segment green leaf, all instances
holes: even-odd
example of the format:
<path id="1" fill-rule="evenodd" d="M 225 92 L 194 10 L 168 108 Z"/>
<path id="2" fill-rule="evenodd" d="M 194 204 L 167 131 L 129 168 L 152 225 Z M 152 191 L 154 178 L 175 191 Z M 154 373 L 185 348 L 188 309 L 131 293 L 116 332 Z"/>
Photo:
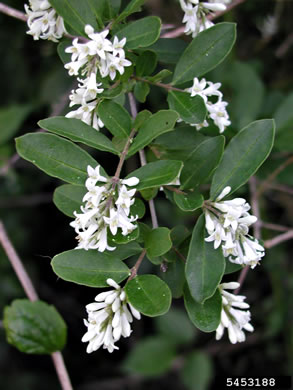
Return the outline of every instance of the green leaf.
<path id="1" fill-rule="evenodd" d="M 12 304 L 4 309 L 4 318 L 3 323 L 6 333 L 7 341 L 22 352 L 30 354 L 50 354 L 56 351 L 62 350 L 66 343 L 67 333 L 67 328 L 65 323 L 55 307 L 42 301 L 36 301 L 32 302 L 26 299 L 14 300 Z"/>
<path id="2" fill-rule="evenodd" d="M 72 185 L 70 184 L 62 185 L 55 189 L 53 196 L 53 201 L 57 208 L 66 215 L 72 218 L 74 217 L 73 211 L 79 212 L 82 204 L 82 200 L 87 191 L 86 187 Z"/>
<path id="3" fill-rule="evenodd" d="M 206 242 L 205 237 L 206 233 L 205 228 L 205 218 L 203 213 L 198 220 L 194 228 L 189 248 L 185 270 L 186 279 L 189 287 L 190 292 L 194 300 L 200 303 L 204 302 L 214 294 L 221 280 L 225 270 L 225 261 L 221 247 L 214 249 L 213 243 Z"/>
<path id="4" fill-rule="evenodd" d="M 165 314 L 169 310 L 171 302 L 171 293 L 169 287 L 161 279 L 154 275 L 140 275 L 142 276 L 137 276 L 126 284 L 125 289 L 126 294 L 129 301 L 138 311 L 147 316 L 153 317 Z"/>
<path id="5" fill-rule="evenodd" d="M 226 260 L 225 274 L 229 274 L 232 273 L 237 272 L 243 269 L 243 266 L 240 264 L 231 263 L 228 259 L 227 257 Z"/>
<path id="6" fill-rule="evenodd" d="M 169 110 L 160 110 L 149 118 L 141 127 L 139 132 L 135 138 L 133 143 L 129 150 L 128 156 L 130 156 L 134 154 L 141 149 L 148 145 L 152 140 L 156 138 L 160 135 L 173 130 L 174 127 L 179 116 L 175 111 Z"/>
<path id="7" fill-rule="evenodd" d="M 182 380 L 184 384 L 188 390 L 208 390 L 211 383 L 213 379 L 213 369 L 212 362 L 211 358 L 207 355 L 199 351 L 194 351 L 187 356 L 182 370 L 180 372 Z"/>
<path id="8" fill-rule="evenodd" d="M 194 38 L 183 53 L 179 60 L 175 69 L 174 76 L 172 84 L 181 84 L 191 80 L 195 77 L 200 77 L 214 68 L 221 62 L 224 60 L 231 50 L 236 38 L 236 26 L 232 23 L 220 23 L 202 32 Z"/>
<path id="9" fill-rule="evenodd" d="M 147 47 L 151 45 L 159 38 L 161 27 L 161 21 L 159 17 L 153 16 L 149 16 L 133 22 L 128 24 L 117 32 L 116 35 L 119 39 L 126 38 L 127 40 L 124 48 L 131 49 L 136 49 L 142 47 Z"/>
<path id="10" fill-rule="evenodd" d="M 115 25 L 117 24 L 128 17 L 130 15 L 141 10 L 141 6 L 145 3 L 145 0 L 131 0 L 125 8 L 115 20 L 113 25 Z"/>
<path id="11" fill-rule="evenodd" d="M 99 104 L 98 109 L 98 114 L 100 118 L 103 122 L 106 127 L 114 136 L 123 138 L 127 138 L 131 131 L 131 118 L 129 114 L 121 105 L 109 100 L 105 100 Z"/>
<path id="12" fill-rule="evenodd" d="M 137 76 L 150 76 L 155 69 L 157 64 L 157 55 L 153 51 L 147 50 L 143 52 L 142 52 L 138 58 L 136 64 L 136 72 Z"/>
<path id="13" fill-rule="evenodd" d="M 152 45 L 152 46 L 148 48 L 153 51 L 157 54 L 159 62 L 165 63 L 168 64 L 177 64 L 183 52 L 186 48 L 187 46 L 186 42 L 180 39 L 179 39 L 160 38 L 159 40 Z"/>
<path id="14" fill-rule="evenodd" d="M 50 3 L 55 9 L 60 16 L 62 16 L 66 23 L 72 28 L 80 35 L 85 36 L 84 28 L 86 24 L 90 24 L 95 30 L 99 29 L 96 18 L 96 16 L 101 25 L 101 20 L 98 13 L 94 12 L 93 5 L 93 0 L 82 0 L 84 1 L 76 0 L 50 0 Z"/>
<path id="15" fill-rule="evenodd" d="M 143 249 L 141 247 L 137 242 L 132 241 L 127 244 L 122 245 L 118 245 L 115 250 L 115 257 L 120 260 L 124 260 L 129 258 L 130 257 L 141 253 Z"/>
<path id="16" fill-rule="evenodd" d="M 183 289 L 184 285 L 186 282 L 185 275 L 185 271 L 184 273 L 185 267 L 184 263 L 181 258 L 180 260 L 176 260 L 170 263 L 166 264 L 166 268 L 165 272 L 160 271 L 160 276 L 165 282 L 169 287 L 174 298 L 179 298 L 181 297 L 183 293 Z"/>
<path id="17" fill-rule="evenodd" d="M 141 190 L 153 187 L 157 187 L 168 184 L 174 180 L 178 175 L 182 167 L 182 162 L 178 161 L 166 160 L 162 160 L 146 164 L 146 165 L 130 173 L 127 178 L 133 177 L 137 177 L 140 181 L 136 188 L 137 190 Z"/>
<path id="18" fill-rule="evenodd" d="M 159 227 L 154 229 L 153 229 L 146 235 L 145 240 L 145 247 L 147 250 L 147 255 L 150 259 L 161 256 L 162 255 L 170 250 L 172 246 L 172 242 L 170 236 L 171 231 L 167 228 L 163 227 Z"/>
<path id="19" fill-rule="evenodd" d="M 125 372 L 132 374 L 138 374 L 147 377 L 153 377 L 161 375 L 169 370 L 172 362 L 176 355 L 174 346 L 161 336 L 152 336 L 144 339 L 144 340 L 137 342 L 128 355 L 125 361 L 123 362 L 122 367 Z"/>
<path id="20" fill-rule="evenodd" d="M 138 113 L 135 119 L 133 127 L 137 130 L 139 130 L 144 123 L 147 122 L 152 115 L 150 111 L 146 110 L 143 110 Z"/>
<path id="21" fill-rule="evenodd" d="M 166 69 L 162 69 L 162 70 L 153 76 L 150 76 L 146 78 L 148 80 L 154 83 L 156 83 L 160 82 L 164 79 L 171 76 L 172 74 L 172 72 L 170 70 Z"/>
<path id="22" fill-rule="evenodd" d="M 89 4 L 91 5 L 92 9 L 94 12 L 96 17 L 100 24 L 104 21 L 108 21 L 112 19 L 116 16 L 119 11 L 121 3 L 121 1 L 119 0 L 88 0 Z"/>
<path id="23" fill-rule="evenodd" d="M 73 184 L 84 185 L 85 181 L 87 178 L 87 166 L 90 165 L 95 168 L 98 164 L 89 154 L 79 147 L 71 142 L 55 135 L 43 133 L 29 133 L 16 139 L 16 146 L 18 154 L 23 158 L 31 162 L 49 175 Z"/>
<path id="24" fill-rule="evenodd" d="M 130 208 L 130 215 L 135 216 L 133 217 L 138 216 L 139 219 L 143 218 L 144 215 L 146 210 L 144 202 L 141 199 L 137 198 L 136 198 L 134 203 Z"/>
<path id="25" fill-rule="evenodd" d="M 185 344 L 190 343 L 194 340 L 195 334 L 195 330 L 189 319 L 184 311 L 179 309 L 171 308 L 165 315 L 155 318 L 155 326 L 157 331 L 166 338 L 167 338 L 170 343 L 177 344 Z"/>
<path id="26" fill-rule="evenodd" d="M 11 105 L 0 108 L 0 145 L 3 144 L 10 139 L 15 135 L 26 118 L 32 109 L 32 105 L 18 105 L 14 104 L 16 105 Z"/>
<path id="27" fill-rule="evenodd" d="M 116 251 L 110 253 L 106 252 L 100 252 L 96 250 L 90 250 L 86 251 L 81 249 L 76 250 L 70 250 L 57 255 L 53 259 L 51 263 L 53 270 L 61 279 L 90 287 L 107 287 L 106 279 L 111 278 L 119 283 L 128 277 L 130 274 L 128 267 L 114 254 Z"/>
<path id="28" fill-rule="evenodd" d="M 293 114 L 292 110 L 293 100 L 293 93 L 290 93 L 285 99 L 278 108 L 274 116 L 276 123 L 276 135 L 275 146 L 278 150 L 292 152 L 293 150 L 292 142 L 293 138 Z"/>
<path id="29" fill-rule="evenodd" d="M 117 235 L 113 235 L 109 229 L 108 230 L 107 236 L 108 236 L 110 246 L 116 246 L 116 244 L 126 244 L 132 241 L 137 239 L 139 236 L 139 229 L 137 226 L 137 228 L 127 235 L 123 235 L 121 229 L 118 230 L 116 234 Z"/>
<path id="30" fill-rule="evenodd" d="M 178 193 L 174 193 L 174 200 L 177 206 L 182 210 L 188 212 L 194 211 L 201 207 L 202 207 L 204 200 L 203 195 L 197 192 L 189 192 L 191 193 L 182 194 Z"/>
<path id="31" fill-rule="evenodd" d="M 134 95 L 137 100 L 141 103 L 144 103 L 146 100 L 146 98 L 150 91 L 150 87 L 147 83 L 143 82 L 138 82 L 135 84 L 134 91 Z"/>
<path id="32" fill-rule="evenodd" d="M 268 156 L 273 146 L 275 129 L 274 121 L 269 119 L 265 120 L 260 120 L 252 123 L 240 131 L 230 142 L 225 151 L 222 159 L 213 177 L 210 194 L 212 199 L 216 199 L 217 197 L 226 186 L 230 186 L 231 190 L 229 196 L 241 186 L 246 183 L 251 176 L 256 172 Z"/>
<path id="33" fill-rule="evenodd" d="M 189 93 L 185 92 L 175 91 L 171 90 L 168 94 L 168 98 L 167 98 L 170 109 L 174 110 L 179 113 L 180 118 L 186 122 L 193 124 L 202 123 L 204 122 L 207 112 L 206 106 L 202 98 L 198 96 L 191 97 Z"/>
<path id="34" fill-rule="evenodd" d="M 69 62 L 71 62 L 71 55 L 70 53 L 66 53 L 65 50 L 67 47 L 72 46 L 72 41 L 68 39 L 63 39 L 57 46 L 57 52 L 59 56 L 59 57 L 64 65 Z"/>
<path id="35" fill-rule="evenodd" d="M 184 304 L 190 319 L 193 324 L 199 329 L 204 332 L 212 332 L 216 330 L 220 322 L 222 306 L 222 298 L 218 288 L 212 297 L 208 299 L 202 304 L 195 301 L 192 297 L 186 283 L 184 290 Z"/>
<path id="36" fill-rule="evenodd" d="M 189 189 L 189 188 L 193 189 L 204 182 L 206 182 L 209 177 L 217 167 L 222 157 L 224 151 L 224 147 L 225 139 L 223 136 L 218 136 L 209 139 L 203 142 L 192 151 L 184 162 L 184 165 L 180 177 L 181 189 Z"/>
<path id="37" fill-rule="evenodd" d="M 69 118 L 63 117 L 52 117 L 47 119 L 41 120 L 38 123 L 39 126 L 44 129 L 56 134 L 70 139 L 75 142 L 79 142 L 92 147 L 99 150 L 113 153 L 114 154 L 119 154 L 118 150 L 117 150 L 113 144 L 105 135 L 78 119 Z"/>

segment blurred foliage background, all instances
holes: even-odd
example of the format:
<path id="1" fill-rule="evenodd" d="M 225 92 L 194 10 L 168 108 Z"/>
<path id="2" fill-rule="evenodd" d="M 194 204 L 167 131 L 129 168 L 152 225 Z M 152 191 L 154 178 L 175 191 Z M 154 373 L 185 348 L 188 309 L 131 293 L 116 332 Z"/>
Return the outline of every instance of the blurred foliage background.
<path id="1" fill-rule="evenodd" d="M 54 255 L 75 246 L 74 231 L 69 226 L 69 219 L 60 213 L 52 203 L 52 193 L 59 183 L 15 155 L 14 137 L 37 130 L 37 121 L 46 117 L 67 112 L 69 91 L 74 88 L 73 81 L 67 74 L 58 57 L 55 43 L 34 40 L 27 35 L 25 23 L 0 14 L 0 59 L 1 82 L 0 110 L 0 216 L 42 299 L 56 306 L 68 325 L 68 342 L 63 354 L 75 388 L 80 390 L 105 389 L 180 389 L 200 390 L 216 388 L 215 375 L 291 375 L 293 365 L 293 304 L 292 241 L 287 241 L 267 251 L 261 265 L 248 275 L 242 290 L 251 306 L 252 322 L 256 331 L 247 337 L 246 342 L 232 346 L 226 337 L 216 343 L 213 334 L 206 334 L 196 331 L 184 313 L 182 299 L 175 299 L 172 310 L 167 314 L 154 320 L 145 317 L 135 324 L 131 338 L 119 342 L 120 350 L 112 354 L 102 350 L 88 356 L 80 340 L 85 331 L 82 319 L 85 315 L 84 305 L 92 301 L 97 292 L 92 289 L 58 280 L 50 268 L 50 260 Z M 229 103 L 228 109 L 233 125 L 224 133 L 229 137 L 253 120 L 274 117 L 277 123 L 277 139 L 272 153 L 257 175 L 257 183 L 264 180 L 293 154 L 293 32 L 292 28 L 293 6 L 291 0 L 246 0 L 243 4 L 226 14 L 221 20 L 238 22 L 238 37 L 235 47 L 225 62 L 207 76 L 208 80 L 221 82 L 225 98 Z M 8 345 L 1 325 L 0 332 L 0 374 L 1 388 L 8 390 L 22 389 L 36 390 L 59 389 L 50 357 L 25 355 Z M 268 187 L 260 199 L 261 212 L 263 221 L 291 227 L 293 218 L 293 165 L 288 164 Z M 24 297 L 24 293 L 4 253 L 0 247 L 0 311 L 14 299 Z M 172 228 L 179 224 L 192 228 L 196 215 L 178 211 L 167 200 L 162 192 L 155 201 L 160 225 Z M 176 0 L 148 0 L 143 13 L 159 15 L 165 23 L 181 26 L 182 13 Z M 153 87 L 145 104 L 139 107 L 156 111 L 165 106 L 165 92 Z M 96 151 L 94 156 L 111 175 L 117 163 L 105 153 Z M 267 240 L 281 233 L 263 227 L 262 238 Z M 5 0 L 6 4 L 22 11 L 24 2 L 16 0 Z M 153 265 L 145 259 L 141 272 L 150 271 Z M 250 197 L 248 186 L 238 191 L 239 196 Z M 228 275 L 227 281 L 236 280 L 238 274 Z M 133 169 L 137 161 L 129 161 L 128 170 Z"/>

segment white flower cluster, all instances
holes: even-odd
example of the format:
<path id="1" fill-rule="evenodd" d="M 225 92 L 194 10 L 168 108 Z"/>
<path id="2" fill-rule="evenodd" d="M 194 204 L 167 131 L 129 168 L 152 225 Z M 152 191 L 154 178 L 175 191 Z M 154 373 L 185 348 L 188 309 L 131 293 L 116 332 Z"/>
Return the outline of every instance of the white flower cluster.
<path id="1" fill-rule="evenodd" d="M 203 2 L 199 0 L 179 0 L 181 7 L 185 14 L 184 15 L 182 22 L 186 24 L 184 32 L 188 35 L 192 35 L 194 38 L 198 33 L 211 27 L 215 24 L 207 18 L 208 14 L 215 11 L 222 11 L 226 10 L 226 4 L 230 3 L 231 0 L 210 0 Z"/>
<path id="2" fill-rule="evenodd" d="M 125 52 L 123 48 L 126 42 L 126 37 L 119 41 L 115 35 L 113 42 L 106 38 L 110 30 L 105 30 L 99 33 L 95 32 L 92 26 L 86 24 L 85 31 L 88 36 L 89 41 L 85 43 L 79 43 L 77 37 L 73 40 L 72 45 L 66 48 L 65 52 L 71 54 L 71 62 L 65 64 L 65 68 L 69 71 L 69 75 L 79 76 L 79 72 L 84 78 L 78 78 L 79 84 L 77 89 L 72 91 L 70 98 L 71 102 L 70 107 L 74 105 L 81 105 L 78 109 L 68 113 L 66 117 L 79 119 L 98 130 L 103 127 L 103 123 L 97 116 L 95 111 L 98 101 L 96 96 L 104 91 L 101 83 L 97 83 L 97 76 L 104 78 L 109 76 L 111 80 L 115 79 L 117 71 L 122 75 L 125 67 L 131 66 L 131 62 L 125 58 Z"/>
<path id="3" fill-rule="evenodd" d="M 120 349 L 114 344 L 122 337 L 129 337 L 132 331 L 131 328 L 130 323 L 132 323 L 134 317 L 139 320 L 141 317 L 140 313 L 129 303 L 127 301 L 125 291 L 112 279 L 107 279 L 107 284 L 115 289 L 98 294 L 95 298 L 96 302 L 88 304 L 86 308 L 88 315 L 88 320 L 84 320 L 84 322 L 87 327 L 87 331 L 83 337 L 81 342 L 89 342 L 87 349 L 87 354 L 97 350 L 102 346 L 111 353 L 116 349 Z"/>
<path id="4" fill-rule="evenodd" d="M 228 283 L 225 283 L 218 285 L 222 296 L 222 304 L 221 321 L 216 331 L 216 341 L 222 338 L 225 328 L 229 329 L 228 330 L 229 341 L 233 344 L 240 342 L 244 342 L 246 337 L 243 329 L 252 333 L 254 329 L 250 323 L 251 317 L 250 311 L 240 310 L 243 309 L 248 309 L 250 305 L 244 302 L 246 298 L 245 296 L 235 295 L 224 290 L 227 289 L 234 289 L 239 288 L 240 284 L 236 282 L 232 282 Z"/>
<path id="5" fill-rule="evenodd" d="M 101 175 L 100 174 L 100 166 L 98 165 L 95 169 L 90 166 L 87 169 L 89 178 L 86 181 L 85 185 L 88 191 L 83 198 L 83 202 L 86 202 L 85 206 L 81 206 L 81 213 L 74 212 L 76 219 L 69 224 L 75 229 L 78 236 L 76 237 L 79 243 L 76 249 L 97 249 L 101 252 L 108 250 L 115 250 L 116 248 L 108 245 L 107 236 L 107 229 L 109 228 L 112 234 L 116 235 L 119 227 L 122 231 L 122 235 L 126 236 L 138 227 L 133 223 L 138 217 L 130 216 L 130 208 L 134 201 L 133 197 L 137 189 L 128 190 L 127 186 L 133 187 L 139 183 L 139 178 L 133 177 L 116 182 Z"/>
<path id="6" fill-rule="evenodd" d="M 231 191 L 231 187 L 225 187 L 220 195 L 215 202 L 209 202 L 209 209 L 205 209 L 205 226 L 210 236 L 205 239 L 208 242 L 214 242 L 215 249 L 222 245 L 223 254 L 233 263 L 244 265 L 248 265 L 254 268 L 264 255 L 264 248 L 259 244 L 258 240 L 248 234 L 250 225 L 257 221 L 256 217 L 248 213 L 250 206 L 244 198 L 236 198 L 232 200 L 220 201 Z M 211 207 L 214 211 L 210 211 Z"/>
<path id="7" fill-rule="evenodd" d="M 28 34 L 33 36 L 34 40 L 47 39 L 56 42 L 61 38 L 66 31 L 64 25 L 63 18 L 58 15 L 47 0 L 29 0 L 29 5 L 25 4 L 24 7 L 28 17 L 27 23 L 29 28 Z"/>
<path id="8" fill-rule="evenodd" d="M 230 125 L 231 123 L 229 119 L 229 116 L 226 110 L 228 103 L 222 100 L 223 94 L 219 90 L 221 83 L 213 83 L 208 81 L 204 78 L 200 80 L 197 78 L 193 78 L 193 86 L 185 90 L 190 93 L 192 97 L 198 95 L 202 97 L 206 105 L 208 113 L 208 117 L 213 120 L 215 125 L 219 128 L 220 134 L 224 131 L 226 127 Z M 206 120 L 201 124 L 194 124 L 194 125 L 198 131 L 203 127 L 208 127 L 209 125 Z M 213 103 L 207 99 L 212 96 L 217 96 L 217 102 Z"/>

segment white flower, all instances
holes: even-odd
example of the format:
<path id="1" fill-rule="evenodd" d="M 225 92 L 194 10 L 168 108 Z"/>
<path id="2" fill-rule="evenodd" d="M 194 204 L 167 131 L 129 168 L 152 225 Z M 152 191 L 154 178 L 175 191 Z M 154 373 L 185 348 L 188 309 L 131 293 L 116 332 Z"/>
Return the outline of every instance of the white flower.
<path id="1" fill-rule="evenodd" d="M 248 234 L 250 225 L 258 221 L 256 217 L 248 213 L 250 206 L 244 198 L 235 198 L 232 200 L 223 200 L 231 190 L 231 187 L 225 187 L 221 193 L 217 198 L 215 202 L 209 202 L 209 206 L 215 210 L 205 210 L 205 225 L 209 235 L 204 241 L 213 242 L 215 250 L 221 245 L 225 257 L 228 257 L 229 261 L 243 266 L 248 265 L 254 268 L 265 254 L 264 249 L 259 243 L 258 240 Z"/>
<path id="2" fill-rule="evenodd" d="M 212 119 L 217 127 L 218 127 L 221 134 L 224 131 L 226 127 L 230 125 L 231 123 L 229 119 L 229 116 L 226 110 L 228 103 L 222 100 L 223 94 L 219 90 L 221 83 L 213 83 L 208 81 L 204 78 L 200 80 L 198 78 L 194 78 L 192 87 L 186 89 L 187 93 L 188 91 L 192 97 L 199 95 L 204 100 L 207 110 L 208 118 Z M 209 123 L 205 120 L 202 124 L 191 124 L 191 126 L 195 126 L 198 131 L 203 127 L 207 127 Z M 217 96 L 217 101 L 214 103 L 208 99 L 213 96 Z"/>
<path id="3" fill-rule="evenodd" d="M 65 30 L 63 19 L 57 15 L 56 11 L 52 8 L 47 0 L 30 0 L 29 5 L 25 4 L 24 7 L 26 12 L 28 16 L 27 22 L 29 29 L 28 34 L 33 36 L 34 40 L 43 39 L 47 39 L 56 42 L 61 38 L 66 31 Z"/>
<path id="4" fill-rule="evenodd" d="M 221 321 L 216 331 L 216 340 L 221 339 L 224 333 L 225 328 L 229 329 L 228 330 L 229 341 L 233 344 L 245 341 L 246 336 L 243 330 L 251 332 L 255 329 L 253 327 L 250 323 L 251 316 L 250 311 L 246 311 L 241 309 L 248 309 L 249 305 L 243 301 L 247 298 L 244 296 L 235 295 L 224 290 L 233 289 L 239 288 L 240 284 L 236 282 L 231 282 L 229 283 L 224 283 L 219 286 L 220 291 L 222 296 L 222 304 Z"/>
<path id="5" fill-rule="evenodd" d="M 83 198 L 85 205 L 81 206 L 81 213 L 74 212 L 75 220 L 70 223 L 77 233 L 78 244 L 76 249 L 96 249 L 101 252 L 108 250 L 112 251 L 116 249 L 108 244 L 108 227 L 114 237 L 119 229 L 121 229 L 122 235 L 126 236 L 136 229 L 137 225 L 132 223 L 138 218 L 130 215 L 130 207 L 134 202 L 133 197 L 137 189 L 128 190 L 126 186 L 123 182 L 133 186 L 140 181 L 135 177 L 126 180 L 113 181 L 100 173 L 100 165 L 94 168 L 87 166 L 88 177 L 86 180 L 85 185 L 88 191 Z"/>
<path id="6" fill-rule="evenodd" d="M 130 325 L 133 321 L 133 317 L 139 320 L 141 317 L 140 313 L 127 301 L 125 291 L 112 279 L 107 279 L 107 284 L 112 287 L 114 287 L 114 290 L 103 292 L 97 295 L 95 299 L 96 302 L 88 304 L 86 308 L 88 315 L 88 320 L 83 320 L 88 330 L 82 338 L 82 342 L 89 342 L 87 349 L 87 354 L 97 350 L 101 347 L 111 353 L 116 349 L 120 349 L 114 344 L 122 337 L 129 337 L 132 331 Z"/>

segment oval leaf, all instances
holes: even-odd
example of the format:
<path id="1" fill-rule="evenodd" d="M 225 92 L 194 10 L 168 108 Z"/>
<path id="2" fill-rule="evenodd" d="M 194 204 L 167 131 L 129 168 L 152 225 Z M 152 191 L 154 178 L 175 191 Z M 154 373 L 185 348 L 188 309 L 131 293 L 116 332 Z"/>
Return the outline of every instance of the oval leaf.
<path id="1" fill-rule="evenodd" d="M 55 307 L 42 301 L 36 301 L 32 302 L 26 299 L 14 300 L 11 306 L 5 308 L 3 324 L 6 332 L 7 341 L 21 351 L 30 354 L 50 354 L 56 351 L 62 350 L 66 342 L 67 334 L 67 328 L 65 323 Z"/>
<path id="2" fill-rule="evenodd" d="M 77 250 L 70 250 L 57 255 L 53 258 L 51 263 L 53 270 L 61 279 L 90 287 L 108 287 L 106 280 L 110 277 L 118 283 L 119 283 L 128 277 L 130 274 L 128 267 L 120 260 L 113 253 L 103 252 L 102 253 L 96 250 L 89 250 L 87 251 L 79 249 Z"/>
<path id="3" fill-rule="evenodd" d="M 163 227 L 158 227 L 160 228 L 153 229 L 145 235 L 145 247 L 147 250 L 147 256 L 151 259 L 162 255 L 170 250 L 172 246 L 172 242 L 170 236 L 171 231 L 167 228 Z"/>
<path id="4" fill-rule="evenodd" d="M 236 25 L 233 23 L 220 23 L 202 32 L 195 37 L 183 53 L 175 69 L 172 84 L 181 84 L 191 80 L 195 77 L 200 77 L 214 68 L 229 54 L 236 38 Z"/>
<path id="5" fill-rule="evenodd" d="M 100 118 L 103 122 L 105 126 L 114 136 L 122 138 L 127 138 L 131 131 L 131 118 L 129 114 L 121 105 L 110 100 L 105 100 L 99 104 L 98 109 L 98 114 Z"/>
<path id="6" fill-rule="evenodd" d="M 129 301 L 138 311 L 147 316 L 153 317 L 165 314 L 169 309 L 171 302 L 171 293 L 169 287 L 161 279 L 156 276 L 152 275 L 140 275 L 142 276 L 137 276 L 126 284 L 125 289 L 126 294 Z"/>
<path id="7" fill-rule="evenodd" d="M 208 299 L 202 304 L 195 301 L 192 297 L 190 293 L 187 285 L 185 285 L 184 292 L 184 304 L 190 319 L 195 326 L 199 329 L 204 332 L 211 332 L 215 331 L 220 323 L 221 314 L 222 306 L 222 298 L 218 288 L 212 297 Z"/>
<path id="8" fill-rule="evenodd" d="M 146 165 L 132 172 L 126 178 L 134 177 L 138 177 L 140 181 L 136 188 L 139 190 L 165 185 L 175 180 L 179 173 L 182 167 L 182 162 L 178 161 L 166 160 L 162 160 L 146 164 Z"/>
<path id="9" fill-rule="evenodd" d="M 73 141 L 82 143 L 102 151 L 110 152 L 115 154 L 119 154 L 118 150 L 115 147 L 111 141 L 103 134 L 80 120 L 71 118 L 61 117 L 54 117 L 45 119 L 38 122 L 38 125 L 42 128 L 58 135 L 68 138 Z"/>
<path id="10" fill-rule="evenodd" d="M 174 127 L 179 116 L 175 111 L 169 110 L 161 110 L 155 114 L 150 117 L 141 127 L 130 148 L 128 154 L 130 156 L 134 154 L 141 149 L 148 145 L 152 140 L 156 138 L 160 135 L 173 130 Z"/>
<path id="11" fill-rule="evenodd" d="M 224 149 L 225 138 L 222 136 L 218 136 L 209 139 L 203 142 L 192 151 L 184 162 L 184 165 L 180 177 L 181 189 L 195 188 L 200 184 L 207 181 L 208 178 L 216 168 L 220 161 L 222 157 Z"/>
<path id="12" fill-rule="evenodd" d="M 188 212 L 194 211 L 201 207 L 202 207 L 204 200 L 203 196 L 199 193 L 197 192 L 189 192 L 191 193 L 182 194 L 178 193 L 174 193 L 174 200 L 177 206 L 182 210 Z"/>
<path id="13" fill-rule="evenodd" d="M 215 250 L 212 243 L 205 242 L 205 218 L 203 213 L 198 220 L 194 228 L 189 248 L 185 270 L 186 279 L 192 296 L 197 302 L 202 303 L 213 295 L 223 276 L 225 269 L 225 261 L 221 247 Z"/>
<path id="14" fill-rule="evenodd" d="M 85 187 L 66 184 L 55 189 L 53 196 L 53 201 L 57 208 L 66 215 L 73 218 L 74 216 L 74 211 L 79 212 L 82 204 L 82 200 L 87 191 Z"/>
<path id="15" fill-rule="evenodd" d="M 203 100 L 200 96 L 196 96 L 192 97 L 188 92 L 170 91 L 168 94 L 168 103 L 170 108 L 174 110 L 179 114 L 181 119 L 188 123 L 192 124 L 203 123 L 205 119 L 207 112 L 206 106 Z"/>
<path id="16" fill-rule="evenodd" d="M 120 39 L 126 38 L 127 40 L 124 48 L 132 49 L 136 49 L 140 47 L 147 47 L 151 45 L 156 42 L 160 35 L 161 25 L 161 21 L 159 17 L 153 16 L 149 16 L 128 24 L 116 33 L 116 36 Z"/>
<path id="17" fill-rule="evenodd" d="M 252 123 L 243 129 L 231 140 L 224 153 L 222 160 L 217 169 L 213 177 L 210 194 L 212 200 L 217 198 L 217 197 L 226 186 L 230 186 L 231 190 L 230 195 L 242 185 L 246 183 L 262 164 L 268 156 L 273 146 L 275 129 L 275 125 L 273 120 L 268 119 L 266 120 L 260 120 Z"/>
<path id="18" fill-rule="evenodd" d="M 79 147 L 71 142 L 55 135 L 43 133 L 30 133 L 16 139 L 16 146 L 18 154 L 23 158 L 31 162 L 49 175 L 73 184 L 84 185 L 85 181 L 87 178 L 87 166 L 90 165 L 95 168 L 98 164 L 89 154 Z"/>

